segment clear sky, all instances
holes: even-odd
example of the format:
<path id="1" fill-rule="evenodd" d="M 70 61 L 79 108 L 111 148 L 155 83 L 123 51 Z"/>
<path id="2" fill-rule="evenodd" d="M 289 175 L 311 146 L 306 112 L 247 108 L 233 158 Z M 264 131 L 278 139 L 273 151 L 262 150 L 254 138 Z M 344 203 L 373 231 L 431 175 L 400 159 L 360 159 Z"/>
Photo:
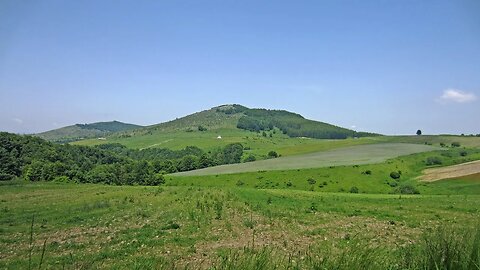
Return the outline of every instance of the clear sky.
<path id="1" fill-rule="evenodd" d="M 260 1 L 256 0 L 182 1 L 122 1 L 65 1 L 1 0 L 0 5 L 0 130 L 21 133 L 39 132 L 71 124 L 116 120 L 145 125 L 159 123 L 222 104 L 236 103 L 252 107 L 284 109 L 299 113 L 308 118 L 359 130 L 391 134 L 413 134 L 419 128 L 426 134 L 449 133 L 480 133 L 480 1 L 447 0 L 355 1 L 338 0 L 328 1 Z"/>

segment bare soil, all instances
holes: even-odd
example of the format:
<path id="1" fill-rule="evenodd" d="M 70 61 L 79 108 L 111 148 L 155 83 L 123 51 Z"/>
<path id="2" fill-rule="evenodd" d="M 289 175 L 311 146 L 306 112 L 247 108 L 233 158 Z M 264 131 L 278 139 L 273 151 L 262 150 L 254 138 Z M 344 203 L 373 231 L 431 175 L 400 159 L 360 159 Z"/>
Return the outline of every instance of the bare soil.
<path id="1" fill-rule="evenodd" d="M 480 160 L 476 161 L 450 166 L 438 168 L 427 169 L 423 171 L 423 175 L 418 178 L 423 181 L 430 182 L 436 181 L 444 179 L 455 178 L 475 174 L 480 173 Z"/>

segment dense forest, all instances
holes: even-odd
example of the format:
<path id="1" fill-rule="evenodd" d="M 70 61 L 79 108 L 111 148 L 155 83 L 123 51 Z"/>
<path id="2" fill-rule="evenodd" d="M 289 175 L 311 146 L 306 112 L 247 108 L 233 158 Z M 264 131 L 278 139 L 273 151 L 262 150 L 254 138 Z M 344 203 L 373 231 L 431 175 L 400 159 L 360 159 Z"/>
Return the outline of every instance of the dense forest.
<path id="1" fill-rule="evenodd" d="M 279 129 L 285 134 L 291 137 L 305 137 L 321 139 L 345 139 L 349 137 L 357 137 L 376 136 L 377 134 L 362 132 L 358 132 L 321 122 L 306 119 L 300 115 L 286 111 L 280 110 L 254 109 L 248 109 L 244 107 L 239 107 L 238 110 L 235 106 L 234 112 L 241 111 L 244 115 L 239 120 L 237 126 L 238 128 L 256 132 L 268 130 L 271 130 L 275 127 Z"/>
<path id="2" fill-rule="evenodd" d="M 30 181 L 72 181 L 80 183 L 101 183 L 119 185 L 158 185 L 164 182 L 163 174 L 191 170 L 224 164 L 240 163 L 243 153 L 243 146 L 237 143 L 231 144 L 213 151 L 205 152 L 199 148 L 190 146 L 178 151 L 154 148 L 142 150 L 129 149 L 119 144 L 107 144 L 93 147 L 55 144 L 36 137 L 24 136 L 0 132 L 0 180 L 10 180 L 16 178 L 23 178 Z"/>

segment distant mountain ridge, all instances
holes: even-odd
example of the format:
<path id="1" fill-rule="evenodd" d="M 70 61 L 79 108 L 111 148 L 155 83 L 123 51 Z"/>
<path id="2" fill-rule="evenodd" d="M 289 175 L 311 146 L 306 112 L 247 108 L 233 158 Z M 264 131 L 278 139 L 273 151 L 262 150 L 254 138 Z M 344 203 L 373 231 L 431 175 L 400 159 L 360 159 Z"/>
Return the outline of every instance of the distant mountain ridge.
<path id="1" fill-rule="evenodd" d="M 87 124 L 77 124 L 56 129 L 36 134 L 33 135 L 49 141 L 59 143 L 66 143 L 84 139 L 93 138 L 103 137 L 118 132 L 141 128 L 142 126 L 133 124 L 125 123 L 117 121 L 111 121 L 107 122 L 99 122 Z"/>

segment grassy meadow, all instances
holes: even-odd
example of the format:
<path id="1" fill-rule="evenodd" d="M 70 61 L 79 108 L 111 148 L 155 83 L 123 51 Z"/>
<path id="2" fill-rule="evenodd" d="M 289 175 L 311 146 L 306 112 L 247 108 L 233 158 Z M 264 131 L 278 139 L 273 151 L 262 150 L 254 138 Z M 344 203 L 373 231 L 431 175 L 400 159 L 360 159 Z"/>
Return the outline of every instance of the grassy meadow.
<path id="1" fill-rule="evenodd" d="M 361 252 L 374 258 L 384 258 L 366 268 L 381 269 L 396 264 L 406 249 L 423 243 L 421 236 L 439 226 L 448 226 L 458 230 L 475 227 L 480 217 L 479 195 L 408 195 L 329 193 L 282 189 L 263 189 L 230 187 L 218 188 L 175 186 L 157 187 L 125 187 L 45 183 L 18 183 L 1 187 L 0 245 L 1 253 L 0 267 L 8 269 L 49 268 L 76 269 L 142 269 L 149 268 L 166 269 L 183 268 L 200 269 L 252 269 L 250 263 L 258 264 L 258 260 L 267 260 L 265 266 L 258 265 L 255 269 L 272 269 L 270 263 L 278 264 L 278 269 L 303 269 L 314 264 L 336 265 L 343 269 L 367 262 L 352 258 L 339 258 L 344 251 L 358 249 L 358 244 L 375 247 Z"/>
<path id="2" fill-rule="evenodd" d="M 480 219 L 480 180 L 477 175 L 426 183 L 416 180 L 423 169 L 430 167 L 425 162 L 430 157 L 439 157 L 444 166 L 480 159 L 480 150 L 476 148 L 449 148 L 393 158 L 381 163 L 292 170 L 264 171 L 222 175 L 190 176 L 167 176 L 165 185 L 155 187 L 133 186 L 118 186 L 46 182 L 32 183 L 21 180 L 3 182 L 0 188 L 0 268 L 7 269 L 292 269 L 474 269 L 479 260 L 480 235 L 477 230 Z M 401 194 L 404 186 L 413 187 L 419 194 Z M 399 179 L 393 179 L 389 174 L 401 171 Z"/>
<path id="3" fill-rule="evenodd" d="M 377 163 L 399 156 L 421 152 L 425 152 L 440 149 L 440 148 L 427 145 L 398 143 L 380 143 L 376 144 L 362 145 L 341 148 L 325 151 L 276 158 L 247 163 L 231 164 L 212 167 L 191 171 L 177 173 L 174 175 L 207 175 L 228 174 L 246 172 L 285 170 L 327 167 L 332 166 L 355 165 Z"/>

